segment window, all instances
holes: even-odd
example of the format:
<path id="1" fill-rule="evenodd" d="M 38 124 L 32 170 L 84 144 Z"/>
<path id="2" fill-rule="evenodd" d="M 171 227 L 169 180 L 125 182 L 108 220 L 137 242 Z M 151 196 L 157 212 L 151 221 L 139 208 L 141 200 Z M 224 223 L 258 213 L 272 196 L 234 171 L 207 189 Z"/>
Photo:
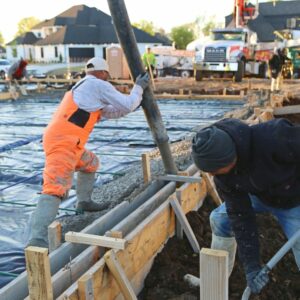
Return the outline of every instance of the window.
<path id="1" fill-rule="evenodd" d="M 58 57 L 58 49 L 55 45 L 54 49 L 55 53 L 55 57 Z"/>
<path id="2" fill-rule="evenodd" d="M 218 40 L 227 41 L 243 41 L 244 39 L 244 33 L 242 32 L 213 32 L 212 40 L 213 39 L 215 41 L 220 41 Z"/>
<path id="3" fill-rule="evenodd" d="M 44 50 L 42 46 L 41 49 L 41 58 L 44 58 Z"/>

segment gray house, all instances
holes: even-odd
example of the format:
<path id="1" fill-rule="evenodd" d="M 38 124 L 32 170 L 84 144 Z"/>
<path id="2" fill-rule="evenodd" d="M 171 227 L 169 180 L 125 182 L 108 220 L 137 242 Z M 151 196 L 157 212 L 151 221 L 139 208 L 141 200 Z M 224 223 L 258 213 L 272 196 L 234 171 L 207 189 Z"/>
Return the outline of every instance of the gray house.
<path id="1" fill-rule="evenodd" d="M 70 8 L 52 19 L 46 20 L 33 27 L 31 31 L 22 36 L 17 38 L 6 45 L 7 57 L 10 60 L 14 60 L 18 57 L 22 57 L 37 62 L 76 62 L 85 61 L 93 56 L 106 57 L 106 48 L 114 44 L 118 44 L 117 37 L 113 26 L 111 17 L 100 10 L 83 5 L 78 5 Z M 140 53 L 144 53 L 146 45 L 160 45 L 165 44 L 163 40 L 136 28 L 133 28 Z"/>
<path id="2" fill-rule="evenodd" d="M 294 37 L 298 38 L 297 37 L 297 32 L 300 32 L 300 0 L 294 1 L 280 1 L 273 5 L 273 1 L 269 2 L 259 3 L 259 14 L 257 18 L 253 20 L 249 20 L 247 24 L 249 29 L 257 33 L 258 41 L 261 42 L 272 42 L 276 38 L 275 31 L 281 31 L 287 29 L 294 32 Z M 230 15 L 225 18 L 226 28 L 232 21 L 234 15 Z"/>

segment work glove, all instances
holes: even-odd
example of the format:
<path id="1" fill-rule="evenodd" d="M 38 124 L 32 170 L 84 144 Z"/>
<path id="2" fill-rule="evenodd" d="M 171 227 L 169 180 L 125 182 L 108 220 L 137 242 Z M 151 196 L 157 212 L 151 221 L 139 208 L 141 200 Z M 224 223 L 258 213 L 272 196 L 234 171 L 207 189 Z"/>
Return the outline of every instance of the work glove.
<path id="1" fill-rule="evenodd" d="M 265 266 L 264 268 L 255 270 L 250 272 L 246 274 L 247 284 L 249 288 L 250 288 L 252 293 L 257 294 L 259 294 L 265 285 L 269 282 L 268 270 Z"/>
<path id="2" fill-rule="evenodd" d="M 135 83 L 140 86 L 141 86 L 143 90 L 148 86 L 149 82 L 149 75 L 146 71 L 146 73 L 138 75 L 136 79 L 136 82 Z"/>

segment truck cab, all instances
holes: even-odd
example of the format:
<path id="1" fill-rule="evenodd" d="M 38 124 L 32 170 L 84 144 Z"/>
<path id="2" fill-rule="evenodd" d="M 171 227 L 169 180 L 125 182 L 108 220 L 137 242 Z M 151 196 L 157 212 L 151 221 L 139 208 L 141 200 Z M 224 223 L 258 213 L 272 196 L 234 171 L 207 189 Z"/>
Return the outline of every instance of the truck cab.
<path id="1" fill-rule="evenodd" d="M 225 28 L 223 29 L 216 29 L 212 31 L 210 42 L 199 47 L 199 51 L 197 51 L 194 60 L 193 68 L 196 81 L 200 81 L 205 76 L 214 73 L 220 73 L 221 77 L 226 72 L 231 72 L 234 76 L 235 82 L 241 82 L 245 71 L 246 62 L 252 60 L 254 53 L 254 49 L 256 42 L 256 34 L 245 28 Z"/>

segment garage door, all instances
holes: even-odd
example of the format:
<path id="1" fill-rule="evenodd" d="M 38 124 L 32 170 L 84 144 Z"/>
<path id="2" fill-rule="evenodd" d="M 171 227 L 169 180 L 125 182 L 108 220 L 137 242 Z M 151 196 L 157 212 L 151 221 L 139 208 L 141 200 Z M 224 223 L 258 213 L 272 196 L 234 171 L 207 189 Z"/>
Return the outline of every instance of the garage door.
<path id="1" fill-rule="evenodd" d="M 69 48 L 69 53 L 70 61 L 73 62 L 78 62 L 85 61 L 95 56 L 95 52 L 94 48 Z"/>

